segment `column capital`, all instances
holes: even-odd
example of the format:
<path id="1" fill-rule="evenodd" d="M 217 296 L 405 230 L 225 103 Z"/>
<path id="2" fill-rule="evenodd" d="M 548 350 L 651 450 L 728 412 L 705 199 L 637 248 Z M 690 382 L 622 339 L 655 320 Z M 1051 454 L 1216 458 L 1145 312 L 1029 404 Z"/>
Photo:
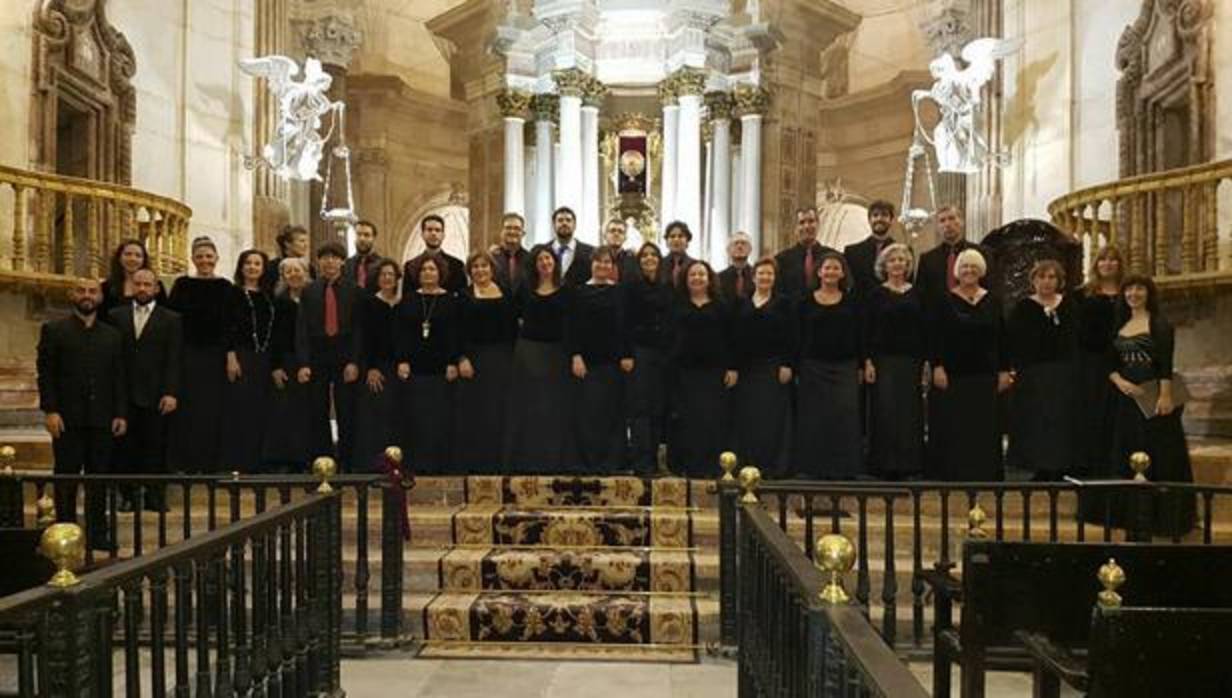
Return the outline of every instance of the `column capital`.
<path id="1" fill-rule="evenodd" d="M 599 107 L 607 95 L 609 90 L 607 86 L 597 79 L 591 76 L 588 76 L 583 88 L 582 97 L 584 106 Z"/>
<path id="2" fill-rule="evenodd" d="M 673 75 L 675 82 L 677 96 L 701 96 L 705 90 L 706 74 L 704 70 L 686 66 L 676 71 Z"/>
<path id="3" fill-rule="evenodd" d="M 558 119 L 559 111 L 559 96 L 549 93 L 536 94 L 532 97 L 530 107 L 534 114 L 537 121 L 554 121 Z"/>
<path id="4" fill-rule="evenodd" d="M 531 108 L 532 97 L 530 93 L 520 90 L 507 88 L 496 94 L 497 102 L 501 115 L 506 118 L 527 119 Z"/>
<path id="5" fill-rule="evenodd" d="M 677 105 L 677 89 L 676 80 L 674 75 L 669 75 L 660 82 L 657 87 L 658 98 L 664 107 Z"/>
<path id="6" fill-rule="evenodd" d="M 771 96 L 768 90 L 760 86 L 744 85 L 738 85 L 734 92 L 735 113 L 739 117 L 765 114 L 769 109 L 771 101 Z"/>
<path id="7" fill-rule="evenodd" d="M 337 11 L 291 20 L 307 56 L 319 59 L 324 64 L 347 68 L 355 51 L 363 42 L 363 33 L 356 26 L 353 18 L 348 13 Z"/>
<path id="8" fill-rule="evenodd" d="M 720 91 L 707 92 L 704 96 L 704 102 L 708 110 L 709 114 L 711 120 L 730 120 L 733 112 L 734 104 L 732 97 L 729 93 Z"/>
<path id="9" fill-rule="evenodd" d="M 594 79 L 579 68 L 570 68 L 562 70 L 553 71 L 552 77 L 557 87 L 557 91 L 560 96 L 581 97 L 586 91 L 589 81 Z"/>
<path id="10" fill-rule="evenodd" d="M 702 144 L 707 143 L 713 140 L 714 132 L 714 121 L 708 120 L 701 124 L 701 134 Z"/>

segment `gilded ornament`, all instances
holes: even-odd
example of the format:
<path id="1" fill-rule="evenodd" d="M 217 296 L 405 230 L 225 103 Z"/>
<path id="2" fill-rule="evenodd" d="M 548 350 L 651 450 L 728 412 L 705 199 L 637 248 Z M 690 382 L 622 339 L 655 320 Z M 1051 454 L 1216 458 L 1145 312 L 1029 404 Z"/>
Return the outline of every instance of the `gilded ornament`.
<path id="1" fill-rule="evenodd" d="M 46 528 L 56 523 L 55 503 L 52 497 L 44 487 L 36 503 L 36 526 L 40 528 Z"/>
<path id="2" fill-rule="evenodd" d="M 331 457 L 327 456 L 320 456 L 313 461 L 312 468 L 313 475 L 319 479 L 321 483 L 315 492 L 325 494 L 332 493 L 334 490 L 328 481 L 334 477 L 337 471 L 336 461 Z"/>
<path id="3" fill-rule="evenodd" d="M 985 512 L 977 501 L 970 510 L 968 516 L 968 538 L 975 539 L 985 539 L 988 535 L 984 527 L 987 517 Z"/>
<path id="4" fill-rule="evenodd" d="M 746 466 L 740 470 L 739 477 L 740 484 L 744 493 L 740 501 L 747 503 L 756 503 L 758 500 L 756 494 L 756 490 L 760 483 L 761 479 L 761 474 L 758 468 L 751 466 Z"/>
<path id="5" fill-rule="evenodd" d="M 559 98 L 557 94 L 543 93 L 532 96 L 531 108 L 534 113 L 536 121 L 556 121 L 559 117 Z"/>
<path id="6" fill-rule="evenodd" d="M 735 478 L 732 474 L 738 464 L 738 459 L 735 453 L 728 451 L 720 454 L 720 467 L 723 473 L 722 482 L 734 482 Z"/>
<path id="7" fill-rule="evenodd" d="M 579 68 L 571 68 L 553 71 L 552 77 L 557 87 L 557 93 L 562 96 L 580 97 L 584 95 L 591 77 Z"/>
<path id="8" fill-rule="evenodd" d="M 1151 465 L 1151 457 L 1145 452 L 1139 451 L 1131 454 L 1129 461 L 1130 466 L 1134 473 L 1133 480 L 1137 482 L 1146 482 L 1147 478 L 1145 474 Z"/>
<path id="9" fill-rule="evenodd" d="M 734 103 L 730 94 L 726 92 L 715 91 L 705 93 L 704 100 L 711 120 L 729 120 L 732 115 L 734 107 Z"/>
<path id="10" fill-rule="evenodd" d="M 670 75 L 662 80 L 657 86 L 658 97 L 663 106 L 671 106 L 676 104 L 678 95 L 677 86 L 677 79 L 675 75 Z"/>
<path id="11" fill-rule="evenodd" d="M 607 86 L 597 79 L 591 76 L 587 76 L 583 89 L 582 97 L 584 106 L 600 107 L 609 92 Z"/>
<path id="12" fill-rule="evenodd" d="M 529 115 L 532 101 L 532 95 L 525 91 L 508 88 L 496 94 L 496 100 L 502 116 L 508 118 L 518 118 L 525 119 Z"/>
<path id="13" fill-rule="evenodd" d="M 672 75 L 675 82 L 675 92 L 677 96 L 700 96 L 705 92 L 706 74 L 703 70 L 687 66 L 681 68 Z"/>
<path id="14" fill-rule="evenodd" d="M 757 86 L 741 84 L 736 87 L 733 93 L 736 115 L 740 116 L 760 114 L 765 114 L 769 109 L 771 101 L 771 94 L 764 88 Z"/>
<path id="15" fill-rule="evenodd" d="M 821 600 L 831 604 L 840 604 L 848 602 L 849 598 L 842 585 L 843 575 L 851 570 L 855 562 L 856 552 L 850 540 L 839 534 L 829 534 L 819 538 L 816 542 L 815 553 L 815 563 L 820 570 L 828 576 L 828 582 L 820 593 Z"/>
<path id="16" fill-rule="evenodd" d="M 1126 579 L 1124 570 L 1116 563 L 1114 558 L 1110 558 L 1107 563 L 1101 566 L 1097 573 L 1097 579 L 1104 588 L 1097 596 L 1099 606 L 1106 608 L 1116 608 L 1122 606 L 1122 597 L 1117 593 L 1117 589 L 1123 585 Z"/>
<path id="17" fill-rule="evenodd" d="M 56 565 L 57 571 L 48 582 L 49 586 L 64 588 L 76 585 L 81 579 L 74 573 L 85 565 L 86 538 L 81 527 L 72 523 L 56 523 L 47 527 L 40 538 L 39 553 Z"/>
<path id="18" fill-rule="evenodd" d="M 14 476 L 14 470 L 13 466 L 16 460 L 16 449 L 11 445 L 0 446 L 0 475 L 10 478 Z"/>

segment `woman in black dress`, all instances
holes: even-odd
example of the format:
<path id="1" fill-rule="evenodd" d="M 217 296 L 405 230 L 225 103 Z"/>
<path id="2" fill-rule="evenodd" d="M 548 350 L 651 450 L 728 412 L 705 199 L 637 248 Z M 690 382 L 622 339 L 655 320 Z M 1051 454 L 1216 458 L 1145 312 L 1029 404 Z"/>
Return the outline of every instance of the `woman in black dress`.
<path id="1" fill-rule="evenodd" d="M 272 473 L 304 473 L 309 459 L 309 442 L 308 385 L 297 378 L 301 366 L 295 344 L 296 322 L 301 294 L 309 281 L 309 269 L 306 259 L 290 258 L 280 262 L 281 281 L 275 291 L 273 336 L 270 347 L 270 374 L 272 382 L 269 404 L 269 426 L 262 445 L 263 470 Z"/>
<path id="2" fill-rule="evenodd" d="M 238 466 L 222 461 L 223 425 L 223 399 L 226 382 L 227 305 L 235 290 L 229 280 L 216 274 L 218 255 L 214 243 L 207 237 L 197 237 L 192 242 L 191 258 L 196 271 L 196 276 L 182 276 L 174 282 L 167 306 L 180 313 L 183 327 L 183 348 L 179 406 L 170 421 L 168 445 L 168 462 L 172 470 L 194 473 L 207 473 L 233 469 Z"/>
<path id="3" fill-rule="evenodd" d="M 983 255 L 976 249 L 966 249 L 955 260 L 957 284 L 939 303 L 929 334 L 933 389 L 929 397 L 930 477 L 941 480 L 962 481 L 998 481 L 1003 479 L 1001 440 L 997 417 L 997 396 L 1011 386 L 1000 303 L 978 284 L 988 269 Z"/>
<path id="4" fill-rule="evenodd" d="M 466 269 L 473 283 L 462 295 L 461 355 L 458 361 L 459 379 L 455 386 L 454 447 L 454 470 L 464 475 L 503 473 L 502 460 L 508 411 L 514 346 L 517 333 L 517 319 L 513 301 L 503 288 L 496 282 L 492 257 L 487 252 L 478 252 L 469 257 Z"/>
<path id="5" fill-rule="evenodd" d="M 849 291 L 850 277 L 844 257 L 836 252 L 822 253 L 817 270 L 819 287 L 801 300 L 799 310 L 800 336 L 799 376 L 796 419 L 795 468 L 804 477 L 815 479 L 850 479 L 863 475 L 859 399 L 860 380 L 865 358 L 861 307 Z"/>
<path id="6" fill-rule="evenodd" d="M 110 322 L 109 313 L 112 308 L 131 303 L 134 295 L 131 276 L 140 269 L 153 269 L 145 244 L 136 239 L 127 239 L 120 242 L 113 254 L 110 264 L 108 277 L 101 282 L 102 299 L 96 314 L 103 322 Z M 167 297 L 163 283 L 160 278 L 154 302 L 163 304 L 167 303 Z"/>
<path id="7" fill-rule="evenodd" d="M 512 473 L 557 474 L 572 466 L 575 460 L 570 428 L 566 428 L 572 409 L 570 385 L 570 362 L 563 348 L 563 327 L 570 292 L 561 285 L 560 267 L 549 246 L 543 245 L 531 249 L 532 272 L 530 281 L 521 286 L 517 299 L 521 324 L 515 348 L 510 395 L 515 396 L 510 405 L 506 436 L 505 464 Z"/>
<path id="8" fill-rule="evenodd" d="M 625 275 L 630 330 L 633 347 L 634 369 L 628 380 L 626 399 L 630 436 L 630 465 L 639 475 L 648 476 L 667 466 L 666 459 L 659 460 L 659 448 L 666 443 L 667 385 L 666 375 L 668 352 L 671 346 L 671 316 L 674 293 L 670 285 L 657 279 L 663 253 L 655 243 L 647 242 L 642 245 L 637 255 L 640 273 L 631 277 Z"/>
<path id="9" fill-rule="evenodd" d="M 406 387 L 402 381 L 395 380 L 396 364 L 395 330 L 401 297 L 400 289 L 401 269 L 398 263 L 390 259 L 382 259 L 375 268 L 375 294 L 361 294 L 356 303 L 356 352 L 364 382 L 359 390 L 356 407 L 356 432 L 355 463 L 360 472 L 379 472 L 384 451 L 388 446 L 400 443 L 396 422 L 402 395 Z"/>
<path id="10" fill-rule="evenodd" d="M 263 440 L 270 414 L 271 368 L 270 355 L 277 315 L 271 289 L 266 284 L 267 255 L 257 250 L 246 250 L 239 255 L 235 277 L 235 285 L 227 300 L 227 329 L 226 376 L 223 455 L 228 468 L 246 473 L 255 472 L 262 462 Z"/>
<path id="11" fill-rule="evenodd" d="M 1116 334 L 1116 311 L 1124 268 L 1123 258 L 1118 248 L 1109 244 L 1096 253 L 1089 274 L 1089 280 L 1081 293 L 1075 294 L 1080 313 L 1079 346 L 1081 413 L 1078 418 L 1080 447 L 1079 473 L 1095 479 L 1117 478 L 1125 465 L 1111 462 L 1113 422 L 1115 417 L 1118 392 L 1107 378 L 1113 369 L 1111 362 L 1113 340 Z"/>
<path id="12" fill-rule="evenodd" d="M 671 357 L 672 389 L 670 394 L 671 420 L 671 435 L 669 443 L 669 461 L 674 472 L 693 478 L 713 478 L 723 444 L 721 437 L 728 427 L 728 391 L 738 383 L 738 355 L 731 334 L 729 313 L 718 300 L 716 275 L 705 261 L 693 260 L 683 267 L 685 290 L 674 306 L 673 321 L 674 342 Z"/>
<path id="13" fill-rule="evenodd" d="M 799 328 L 794 305 L 788 298 L 775 292 L 777 265 L 773 258 L 763 258 L 752 267 L 754 293 L 751 297 L 738 299 L 732 332 L 740 349 L 740 380 L 733 392 L 732 414 L 736 440 L 736 449 L 742 464 L 758 466 L 765 478 L 781 478 L 789 475 L 791 432 L 791 392 L 794 362 L 798 354 Z"/>
<path id="14" fill-rule="evenodd" d="M 1147 276 L 1131 275 L 1124 280 L 1117 333 L 1114 342 L 1114 369 L 1109 378 L 1119 392 L 1113 439 L 1113 462 L 1120 465 L 1120 477 L 1130 477 L 1129 457 L 1139 450 L 1150 455 L 1151 463 L 1146 474 L 1151 481 L 1191 483 L 1193 479 L 1188 447 L 1182 425 L 1183 406 L 1176 403 L 1173 390 L 1174 329 L 1159 312 L 1157 291 L 1153 281 Z M 1154 535 L 1180 537 L 1194 528 L 1195 504 L 1192 493 L 1168 493 L 1154 496 L 1150 520 Z M 1147 417 L 1139 402 L 1148 391 L 1158 394 Z M 1127 497 L 1122 502 L 1127 506 L 1138 505 L 1137 501 Z M 1134 514 L 1128 513 L 1115 518 L 1127 519 Z"/>
<path id="15" fill-rule="evenodd" d="M 1065 283 L 1064 269 L 1054 260 L 1047 259 L 1036 262 L 1029 275 L 1034 293 L 1018 302 L 1011 313 L 1007 335 L 1009 356 L 1014 377 L 1014 389 L 1011 394 L 1010 439 L 1007 457 L 1009 467 L 1033 472 L 1035 481 L 1055 481 L 1077 472 L 1079 464 L 1077 434 L 1078 424 L 1078 308 L 1071 295 L 1061 293 Z"/>
<path id="16" fill-rule="evenodd" d="M 625 293 L 616 283 L 616 260 L 611 247 L 601 247 L 592 256 L 590 281 L 576 289 L 565 319 L 564 343 L 574 381 L 573 392 L 572 428 L 578 456 L 576 467 L 580 473 L 608 475 L 623 471 L 627 466 L 624 411 L 623 376 L 634 369 L 634 358 L 628 329 Z"/>
<path id="17" fill-rule="evenodd" d="M 397 372 L 400 379 L 409 382 L 403 420 L 404 456 L 416 474 L 450 474 L 453 410 L 453 386 L 458 374 L 460 311 L 458 299 L 445 290 L 447 272 L 435 258 L 424 258 L 418 268 L 418 288 L 402 300 L 396 330 L 397 352 Z"/>
<path id="18" fill-rule="evenodd" d="M 872 289 L 865 307 L 866 351 L 864 374 L 870 401 L 869 469 L 876 477 L 892 480 L 921 475 L 923 469 L 924 419 L 922 378 L 926 350 L 925 317 L 922 297 L 911 281 L 915 259 L 909 246 L 894 242 L 882 251 L 875 262 L 875 274 L 884 282 Z"/>

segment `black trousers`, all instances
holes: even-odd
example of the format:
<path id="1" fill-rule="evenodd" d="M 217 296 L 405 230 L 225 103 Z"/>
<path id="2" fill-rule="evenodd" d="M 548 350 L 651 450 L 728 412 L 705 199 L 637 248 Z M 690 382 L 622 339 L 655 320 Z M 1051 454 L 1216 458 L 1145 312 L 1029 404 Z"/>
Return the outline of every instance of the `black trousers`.
<path id="1" fill-rule="evenodd" d="M 87 474 L 106 474 L 110 472 L 114 440 L 109 428 L 95 428 L 74 426 L 65 430 L 58 439 L 52 441 L 55 473 L 68 475 Z M 106 512 L 106 493 L 103 485 L 87 485 L 85 489 L 85 521 L 87 541 L 92 548 L 105 548 L 115 541 L 108 527 Z M 76 522 L 76 484 L 55 487 L 56 519 L 63 522 Z"/>
<path id="2" fill-rule="evenodd" d="M 117 474 L 158 475 L 166 474 L 166 438 L 169 419 L 159 413 L 157 407 L 151 408 L 140 407 L 130 403 L 128 407 L 127 430 L 116 446 L 112 469 Z M 163 492 L 165 487 L 146 487 L 146 506 L 161 507 L 163 502 Z M 128 499 L 133 500 L 133 488 L 125 488 L 125 495 Z"/>
<path id="3" fill-rule="evenodd" d="M 359 381 L 347 384 L 343 378 L 345 361 L 339 357 L 338 347 L 343 340 L 325 341 L 314 347 L 309 387 L 309 435 L 310 459 L 323 455 L 331 455 L 336 458 L 340 472 L 350 472 L 354 448 L 356 392 Z M 332 415 L 337 419 L 338 437 L 335 451 L 330 422 L 332 404 Z"/>

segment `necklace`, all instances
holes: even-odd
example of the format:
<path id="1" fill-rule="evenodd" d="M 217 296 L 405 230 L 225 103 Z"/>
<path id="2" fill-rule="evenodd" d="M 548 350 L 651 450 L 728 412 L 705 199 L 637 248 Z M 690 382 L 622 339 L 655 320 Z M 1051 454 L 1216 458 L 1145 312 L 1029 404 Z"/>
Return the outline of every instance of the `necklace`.
<path id="1" fill-rule="evenodd" d="M 421 324 L 422 338 L 425 340 L 429 339 L 431 331 L 431 319 L 437 303 L 440 294 L 430 294 L 420 293 L 421 307 L 424 319 Z M 430 305 L 426 297 L 432 295 L 432 302 Z"/>
<path id="2" fill-rule="evenodd" d="M 265 301 L 269 310 L 269 319 L 267 323 L 265 338 L 264 343 L 260 340 L 257 327 L 257 317 L 256 308 L 252 298 L 252 294 L 249 290 L 245 289 L 243 293 L 249 308 L 252 328 L 252 337 L 254 349 L 258 353 L 264 353 L 268 350 L 272 337 L 272 333 L 275 316 L 275 309 L 269 298 L 263 293 L 257 292 Z"/>

